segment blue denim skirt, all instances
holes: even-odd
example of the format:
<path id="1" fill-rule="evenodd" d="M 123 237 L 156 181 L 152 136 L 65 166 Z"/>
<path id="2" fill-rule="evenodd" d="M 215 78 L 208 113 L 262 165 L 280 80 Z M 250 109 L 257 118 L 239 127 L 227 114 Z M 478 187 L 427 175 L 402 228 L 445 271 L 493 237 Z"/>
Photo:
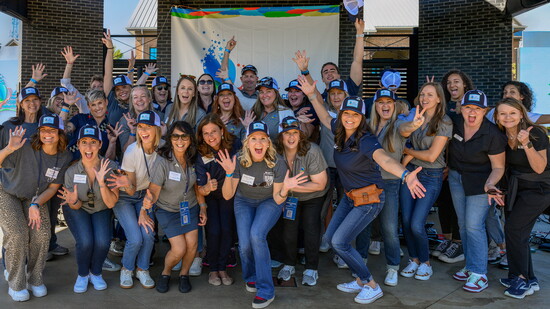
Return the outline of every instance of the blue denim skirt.
<path id="1" fill-rule="evenodd" d="M 170 212 L 160 208 L 157 208 L 156 212 L 155 212 L 159 225 L 164 232 L 167 237 L 170 238 L 180 235 L 182 235 L 192 231 L 198 229 L 199 215 L 199 208 L 201 208 L 197 205 L 190 209 L 190 223 L 183 226 L 181 225 L 180 214 L 179 212 Z"/>

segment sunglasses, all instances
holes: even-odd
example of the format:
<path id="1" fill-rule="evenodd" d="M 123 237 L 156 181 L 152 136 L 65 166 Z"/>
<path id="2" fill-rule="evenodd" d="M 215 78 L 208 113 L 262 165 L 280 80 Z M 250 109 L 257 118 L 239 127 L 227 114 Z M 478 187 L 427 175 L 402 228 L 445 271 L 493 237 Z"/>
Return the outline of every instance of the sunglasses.
<path id="1" fill-rule="evenodd" d="M 211 85 L 213 84 L 213 80 L 200 80 L 199 83 L 201 85 L 206 85 L 204 84 Z"/>
<path id="2" fill-rule="evenodd" d="M 283 129 L 290 128 L 299 128 L 299 121 L 295 120 L 291 120 L 281 123 L 281 125 Z"/>
<path id="3" fill-rule="evenodd" d="M 90 188 L 87 193 L 88 203 L 88 207 L 93 208 L 95 207 L 95 201 L 94 203 L 95 195 L 92 188 Z"/>
<path id="4" fill-rule="evenodd" d="M 156 86 L 156 88 L 158 91 L 167 90 L 170 88 L 167 86 Z"/>
<path id="5" fill-rule="evenodd" d="M 170 137 L 172 141 L 176 141 L 180 139 L 183 141 L 188 141 L 190 140 L 190 136 L 187 134 L 171 134 Z"/>

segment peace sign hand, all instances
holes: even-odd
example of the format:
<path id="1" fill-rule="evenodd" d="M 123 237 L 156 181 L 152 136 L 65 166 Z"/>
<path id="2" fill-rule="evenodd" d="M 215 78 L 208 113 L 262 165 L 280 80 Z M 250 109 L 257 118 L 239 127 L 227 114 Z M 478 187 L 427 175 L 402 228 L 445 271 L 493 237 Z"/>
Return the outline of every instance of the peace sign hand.
<path id="1" fill-rule="evenodd" d="M 108 132 L 109 143 L 113 143 L 112 144 L 116 143 L 118 137 L 122 132 L 122 124 L 121 126 L 119 122 L 117 122 L 114 129 L 111 125 L 109 125 L 107 126 L 109 133 Z"/>
<path id="2" fill-rule="evenodd" d="M 111 38 L 111 34 L 109 29 L 108 28 L 106 33 L 105 31 L 103 34 L 104 37 L 101 39 L 103 44 L 107 47 L 105 48 L 112 49 L 113 47 L 113 43 Z"/>
<path id="3" fill-rule="evenodd" d="M 426 111 L 426 109 L 422 109 L 422 111 L 420 111 L 420 106 L 417 106 L 415 109 L 415 115 L 413 121 L 412 121 L 414 126 L 417 128 L 421 127 L 424 124 L 425 120 L 424 114 Z"/>
<path id="4" fill-rule="evenodd" d="M 136 120 L 129 114 L 131 113 L 124 113 L 123 116 L 125 119 L 130 130 L 130 133 L 135 134 L 136 134 Z"/>
<path id="5" fill-rule="evenodd" d="M 218 151 L 219 159 L 216 159 L 216 162 L 222 166 L 222 167 L 226 172 L 226 174 L 233 174 L 236 168 L 236 156 L 235 154 L 232 158 L 230 155 L 227 149 L 225 149 L 225 154 L 224 151 Z"/>

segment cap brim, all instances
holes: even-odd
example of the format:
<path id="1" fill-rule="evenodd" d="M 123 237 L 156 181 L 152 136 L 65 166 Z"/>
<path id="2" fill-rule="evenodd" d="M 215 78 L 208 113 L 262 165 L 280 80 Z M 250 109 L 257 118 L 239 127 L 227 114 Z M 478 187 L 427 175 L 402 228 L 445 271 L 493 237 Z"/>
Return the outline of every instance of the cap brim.
<path id="1" fill-rule="evenodd" d="M 463 104 L 460 106 L 465 106 L 472 105 L 477 106 L 481 108 L 485 108 L 484 109 L 488 107 L 489 106 L 480 105 L 482 104 L 472 103 L 465 103 L 467 104 Z"/>

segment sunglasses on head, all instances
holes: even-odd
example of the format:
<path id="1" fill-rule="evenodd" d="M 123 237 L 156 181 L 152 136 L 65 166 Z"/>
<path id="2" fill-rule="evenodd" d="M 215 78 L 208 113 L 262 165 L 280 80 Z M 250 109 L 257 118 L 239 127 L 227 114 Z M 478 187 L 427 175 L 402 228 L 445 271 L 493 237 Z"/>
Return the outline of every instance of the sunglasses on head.
<path id="1" fill-rule="evenodd" d="M 200 80 L 199 83 L 201 85 L 206 85 L 204 84 L 211 85 L 213 84 L 213 80 Z"/>
<path id="2" fill-rule="evenodd" d="M 176 134 L 172 133 L 170 136 L 171 140 L 174 141 L 178 141 L 176 140 L 181 139 L 183 141 L 188 141 L 190 140 L 190 136 L 187 134 Z"/>
<path id="3" fill-rule="evenodd" d="M 180 79 L 185 78 L 191 79 L 194 80 L 196 79 L 196 76 L 192 75 L 182 74 L 180 74 Z"/>
<path id="4" fill-rule="evenodd" d="M 162 86 L 156 86 L 156 88 L 158 91 L 167 90 L 170 88 L 168 86 L 164 86 L 160 85 Z"/>
<path id="5" fill-rule="evenodd" d="M 95 200 L 95 195 L 92 188 L 90 188 L 87 193 L 88 203 L 88 207 L 93 208 L 95 207 L 95 203 L 94 198 Z"/>
<path id="6" fill-rule="evenodd" d="M 295 120 L 289 120 L 282 123 L 281 124 L 282 128 L 285 129 L 290 127 L 295 128 L 299 128 L 299 121 Z"/>

